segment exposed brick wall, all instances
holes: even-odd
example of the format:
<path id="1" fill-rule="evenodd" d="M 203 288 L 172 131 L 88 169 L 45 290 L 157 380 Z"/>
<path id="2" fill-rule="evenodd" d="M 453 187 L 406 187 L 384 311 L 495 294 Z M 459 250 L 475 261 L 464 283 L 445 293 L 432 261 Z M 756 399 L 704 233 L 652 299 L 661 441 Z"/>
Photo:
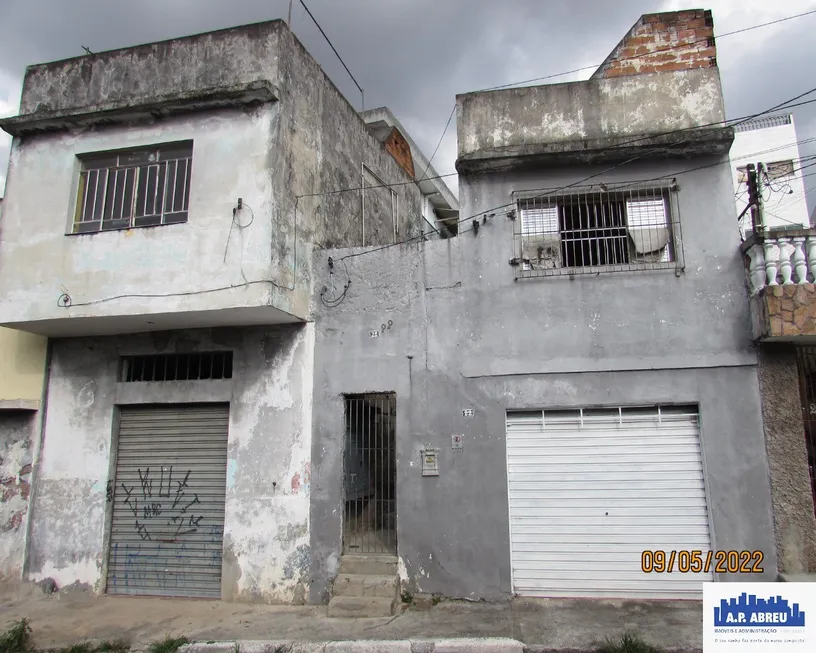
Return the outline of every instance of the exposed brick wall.
<path id="1" fill-rule="evenodd" d="M 593 76 L 607 78 L 657 72 L 665 72 L 712 67 L 716 66 L 716 50 L 712 16 L 709 10 L 687 10 L 674 12 L 643 15 Z"/>

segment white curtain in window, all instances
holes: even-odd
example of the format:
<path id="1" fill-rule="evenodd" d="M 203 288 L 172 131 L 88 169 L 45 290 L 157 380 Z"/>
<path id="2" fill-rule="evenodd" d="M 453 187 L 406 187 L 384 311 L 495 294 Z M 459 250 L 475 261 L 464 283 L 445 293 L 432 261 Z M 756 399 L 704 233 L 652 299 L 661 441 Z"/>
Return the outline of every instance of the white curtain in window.
<path id="1" fill-rule="evenodd" d="M 626 201 L 627 221 L 629 234 L 633 241 L 637 254 L 646 254 L 659 251 L 665 248 L 669 240 L 668 216 L 663 198 L 652 198 L 648 199 L 635 199 Z"/>

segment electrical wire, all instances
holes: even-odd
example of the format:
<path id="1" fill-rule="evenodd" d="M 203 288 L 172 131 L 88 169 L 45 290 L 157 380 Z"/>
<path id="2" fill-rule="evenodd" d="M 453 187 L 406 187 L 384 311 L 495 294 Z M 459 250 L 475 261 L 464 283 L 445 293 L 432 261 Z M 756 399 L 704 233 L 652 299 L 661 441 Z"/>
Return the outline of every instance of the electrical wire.
<path id="1" fill-rule="evenodd" d="M 514 87 L 564 76 L 591 69 L 598 69 L 602 64 L 584 66 L 571 70 L 516 82 L 495 86 L 474 91 L 471 93 L 489 92 Z M 803 17 L 816 13 L 816 9 L 780 19 L 713 36 L 711 38 L 719 39 Z M 680 43 L 656 49 L 645 54 L 647 56 L 702 43 L 709 43 L 710 37 L 689 42 Z M 452 119 L 456 111 L 455 103 L 447 122 L 427 167 L 424 174 L 426 174 L 440 146 L 444 139 Z M 620 62 L 642 58 L 645 55 L 636 55 L 629 57 L 622 57 L 615 60 Z M 456 173 L 442 176 L 452 176 Z"/>
<path id="2" fill-rule="evenodd" d="M 720 126 L 725 127 L 735 127 L 772 112 L 780 110 L 785 110 L 814 103 L 816 99 L 794 103 L 794 101 L 812 93 L 816 92 L 816 87 L 798 96 L 769 109 L 755 114 L 708 123 L 640 136 L 621 143 L 614 147 L 605 148 L 605 151 L 623 150 L 629 145 L 644 141 L 676 134 Z M 418 183 L 415 179 L 410 181 L 396 182 L 388 184 L 348 187 L 334 190 L 315 193 L 296 195 L 297 199 L 328 196 L 342 193 L 410 185 Z M 428 180 L 439 179 L 459 175 L 455 172 L 424 178 Z M 774 151 L 788 146 L 778 146 L 766 151 Z M 803 140 L 803 144 L 810 142 L 816 138 Z M 740 159 L 755 155 L 742 155 Z"/>
<path id="3" fill-rule="evenodd" d="M 340 55 L 321 26 L 308 8 L 303 0 L 299 0 L 299 2 L 312 20 L 329 45 L 360 92 L 363 99 L 363 104 L 362 108 L 364 111 L 364 90 L 357 81 Z"/>
<path id="4" fill-rule="evenodd" d="M 254 222 L 254 211 L 246 204 L 242 200 L 239 204 L 239 208 L 233 208 L 233 215 L 225 248 L 223 261 L 226 262 L 227 253 L 229 246 L 232 232 L 234 227 L 238 228 L 240 233 Z M 237 221 L 238 213 L 243 206 L 249 209 L 251 214 L 251 217 L 249 222 L 245 224 L 239 224 Z"/>
<path id="5" fill-rule="evenodd" d="M 590 69 L 598 69 L 603 63 L 595 65 L 590 65 L 563 72 L 482 89 L 474 92 L 486 92 L 513 87 L 563 76 Z M 726 38 L 730 36 L 773 25 L 779 23 L 816 14 L 816 10 L 805 12 L 780 19 L 713 36 L 713 38 L 718 39 Z M 656 49 L 647 53 L 628 57 L 621 57 L 615 61 L 625 61 L 637 59 L 654 54 L 657 54 L 700 43 L 707 43 L 710 38 L 706 38 L 688 42 L 681 43 Z"/>
<path id="6" fill-rule="evenodd" d="M 293 287 L 282 286 L 271 280 L 245 280 L 245 284 L 236 284 L 215 288 L 200 290 L 150 294 L 123 294 L 89 301 L 74 303 L 67 290 L 63 288 L 63 292 L 57 300 L 57 305 L 65 308 L 94 305 L 125 298 L 157 298 L 199 295 L 259 284 L 268 284 L 282 289 L 293 290 Z M 471 215 L 459 220 L 456 224 L 460 225 L 468 221 L 474 221 L 474 227 L 458 232 L 462 234 L 479 228 L 475 226 L 477 218 L 482 217 L 482 225 L 495 216 L 497 211 L 511 206 L 515 206 L 515 202 L 509 202 Z M 420 234 L 411 238 L 343 256 L 338 260 L 344 263 L 348 259 L 384 250 L 393 247 L 411 243 L 424 238 L 426 234 Z M 644 157 L 656 150 L 650 150 L 583 179 L 554 190 L 549 190 L 549 194 L 562 191 L 575 186 L 580 185 L 593 178 Z M 811 93 L 816 92 L 814 88 L 777 105 L 767 110 L 747 117 L 743 122 L 777 110 L 783 107 L 797 106 L 816 101 L 810 100 L 793 105 L 791 103 Z M 660 176 L 646 181 L 654 181 L 671 178 L 684 174 L 724 164 L 726 160 Z M 335 301 L 342 302 L 351 283 L 349 275 L 344 294 L 334 300 L 328 300 L 330 305 Z M 295 195 L 295 222 L 297 225 L 297 203 L 300 196 Z M 663 134 L 688 131 L 695 128 L 686 128 Z M 655 137 L 652 135 L 636 139 L 636 141 Z M 721 124 L 734 121 L 721 121 L 713 124 Z"/>
<path id="7" fill-rule="evenodd" d="M 431 156 L 424 172 L 421 178 L 416 182 L 418 183 L 424 180 L 438 151 L 442 143 L 456 111 L 456 106 L 455 104 L 449 116 L 442 134 Z M 445 176 L 453 176 L 451 173 Z"/>
<path id="8" fill-rule="evenodd" d="M 351 284 L 351 278 L 345 260 L 341 259 L 346 275 L 347 279 L 340 296 L 330 299 L 326 299 L 327 288 L 323 288 L 320 294 L 321 302 L 328 307 L 335 307 L 340 305 L 345 299 Z M 330 276 L 330 281 L 332 294 L 334 294 L 333 276 L 334 272 L 333 258 L 329 256 Z"/>
<path id="9" fill-rule="evenodd" d="M 816 99 L 806 101 L 795 104 L 790 104 L 809 94 L 816 92 L 816 86 L 814 88 L 776 105 L 764 111 L 741 118 L 722 121 L 708 125 L 731 123 L 741 124 L 750 120 L 783 108 L 816 102 Z M 647 155 L 655 150 L 647 152 L 617 164 L 607 169 L 584 178 L 578 181 L 556 189 L 539 189 L 547 192 L 543 194 L 553 194 L 584 183 L 593 178 L 632 162 Z M 665 180 L 684 174 L 722 165 L 729 162 L 727 160 L 699 166 L 640 181 L 644 182 Z M 341 261 L 349 258 L 353 258 L 404 244 L 409 244 L 425 236 L 421 233 L 420 235 L 401 241 L 384 245 L 371 249 L 346 255 L 340 259 Z M 457 225 L 483 216 L 487 219 L 494 217 L 496 211 L 500 211 L 508 207 L 515 206 L 516 202 L 508 202 L 473 214 L 457 221 Z M 697 127 L 679 129 L 672 132 L 664 132 L 663 135 L 687 131 Z M 636 139 L 630 143 L 654 137 L 653 135 Z M 612 149 L 622 148 L 626 143 Z M 469 229 L 459 233 L 466 233 L 473 229 Z"/>
<path id="10" fill-rule="evenodd" d="M 474 91 L 472 93 L 486 92 L 503 89 L 562 76 L 589 69 L 596 69 L 602 64 L 598 64 L 574 69 L 562 72 Z M 442 134 L 439 139 L 423 175 L 418 181 L 400 182 L 391 185 L 404 185 L 416 183 L 425 179 L 440 179 L 458 175 L 458 173 L 451 173 L 425 178 L 427 173 L 442 143 L 456 111 L 455 103 Z M 722 38 L 757 29 L 783 22 L 816 14 L 816 9 L 780 19 L 729 32 L 717 36 L 714 38 Z M 653 50 L 648 55 L 655 54 L 708 41 L 708 38 L 677 44 Z M 341 189 L 319 193 L 299 195 L 303 198 L 319 196 L 362 190 L 363 186 Z M 630 57 L 622 57 L 617 61 L 624 61 L 642 58 L 643 54 Z M 703 125 L 686 129 L 696 129 L 721 123 L 711 123 L 707 125 Z M 379 188 L 384 186 L 370 186 L 364 188 Z"/>

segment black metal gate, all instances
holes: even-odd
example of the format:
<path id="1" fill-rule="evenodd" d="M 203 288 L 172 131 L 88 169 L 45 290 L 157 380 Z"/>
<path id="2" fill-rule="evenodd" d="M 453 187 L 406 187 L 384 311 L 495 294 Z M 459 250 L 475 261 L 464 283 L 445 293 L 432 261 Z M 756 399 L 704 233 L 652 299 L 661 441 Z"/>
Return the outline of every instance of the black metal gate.
<path id="1" fill-rule="evenodd" d="M 816 510 L 816 347 L 797 347 L 797 354 L 803 412 L 803 417 L 808 458 L 808 462 L 814 503 L 814 510 Z"/>
<path id="2" fill-rule="evenodd" d="M 345 504 L 343 546 L 344 553 L 387 554 L 396 555 L 396 459 L 395 455 L 396 397 L 392 392 L 379 394 L 349 395 L 345 396 L 345 428 L 344 481 Z"/>

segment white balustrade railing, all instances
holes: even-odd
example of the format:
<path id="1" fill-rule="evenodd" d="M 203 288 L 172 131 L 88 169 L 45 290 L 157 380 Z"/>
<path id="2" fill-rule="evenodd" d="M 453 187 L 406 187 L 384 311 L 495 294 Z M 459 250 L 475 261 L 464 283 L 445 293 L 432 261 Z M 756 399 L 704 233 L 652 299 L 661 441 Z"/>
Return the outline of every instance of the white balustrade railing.
<path id="1" fill-rule="evenodd" d="M 816 278 L 816 236 L 766 238 L 750 247 L 746 252 L 750 259 L 749 270 L 749 278 L 752 295 L 767 286 L 787 285 L 813 283 Z"/>

